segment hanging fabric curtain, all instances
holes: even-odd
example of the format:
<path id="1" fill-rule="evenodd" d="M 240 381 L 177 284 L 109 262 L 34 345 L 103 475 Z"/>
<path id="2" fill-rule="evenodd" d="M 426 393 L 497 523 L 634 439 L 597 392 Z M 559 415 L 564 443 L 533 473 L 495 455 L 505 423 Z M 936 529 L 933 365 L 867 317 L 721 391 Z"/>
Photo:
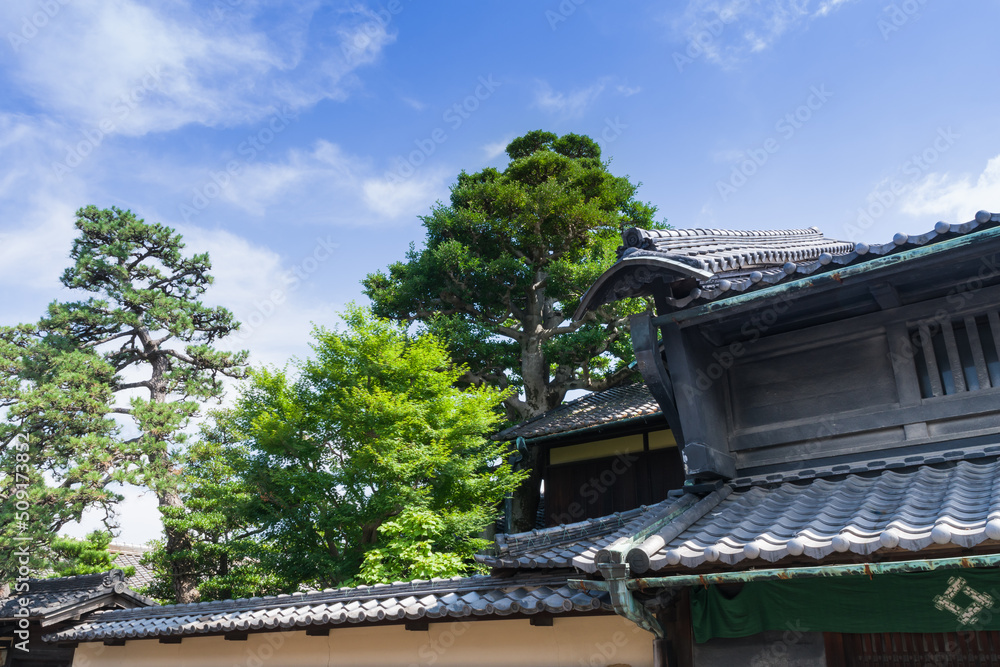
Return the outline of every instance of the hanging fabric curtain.
<path id="1" fill-rule="evenodd" d="M 981 630 L 1000 630 L 1000 568 L 977 570 L 969 569 L 866 576 L 848 576 L 749 582 L 733 597 L 727 598 L 717 586 L 699 587 L 692 591 L 692 621 L 695 640 L 700 643 L 716 637 L 731 638 L 750 636 L 768 630 L 788 630 L 851 633 L 903 632 L 914 633 L 955 632 Z"/>

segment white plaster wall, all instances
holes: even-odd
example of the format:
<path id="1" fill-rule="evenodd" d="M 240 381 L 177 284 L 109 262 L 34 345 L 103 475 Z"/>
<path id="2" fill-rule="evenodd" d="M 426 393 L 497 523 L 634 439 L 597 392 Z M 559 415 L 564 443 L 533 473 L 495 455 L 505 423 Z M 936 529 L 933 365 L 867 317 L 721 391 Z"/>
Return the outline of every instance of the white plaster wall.
<path id="1" fill-rule="evenodd" d="M 74 667 L 231 667 L 401 666 L 467 667 L 471 665 L 487 667 L 604 667 L 608 665 L 635 667 L 653 667 L 652 635 L 618 616 L 555 618 L 551 627 L 534 627 L 526 620 L 477 621 L 466 623 L 431 623 L 427 632 L 406 631 L 403 626 L 343 627 L 331 630 L 329 637 L 308 637 L 303 631 L 251 635 L 247 641 L 227 641 L 222 637 L 185 638 L 181 644 L 161 644 L 156 640 L 133 640 L 120 647 L 106 646 L 100 643 L 81 643 L 76 650 Z"/>

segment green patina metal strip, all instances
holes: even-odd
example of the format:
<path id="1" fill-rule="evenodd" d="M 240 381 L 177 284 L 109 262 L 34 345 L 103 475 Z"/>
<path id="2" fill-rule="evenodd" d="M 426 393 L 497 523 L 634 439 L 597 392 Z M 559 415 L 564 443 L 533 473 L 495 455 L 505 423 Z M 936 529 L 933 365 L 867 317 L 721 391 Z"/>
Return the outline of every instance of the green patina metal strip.
<path id="1" fill-rule="evenodd" d="M 679 505 L 672 513 L 653 522 L 633 535 L 630 540 L 633 546 L 640 544 L 651 535 L 658 532 L 701 501 L 701 498 L 692 494 L 687 494 L 678 501 Z"/>
<path id="2" fill-rule="evenodd" d="M 633 535 L 622 537 L 606 547 L 599 550 L 595 557 L 595 562 L 599 564 L 612 562 L 619 563 L 624 562 L 625 556 L 631 549 L 640 544 L 651 535 L 659 530 L 696 505 L 700 500 L 695 496 L 687 494 L 676 501 L 677 506 L 671 513 L 654 521 L 650 524 Z M 618 559 L 614 558 L 611 554 L 618 554 Z"/>
<path id="3" fill-rule="evenodd" d="M 955 558 L 910 560 L 878 563 L 831 565 L 824 566 L 752 570 L 733 572 L 636 578 L 629 580 L 628 587 L 632 590 L 663 589 L 731 583 L 744 583 L 754 581 L 846 576 L 851 575 L 868 575 L 955 569 L 1000 567 L 1000 554 L 990 554 Z M 577 590 L 608 592 L 608 582 L 596 580 L 569 580 L 566 585 Z"/>
<path id="4" fill-rule="evenodd" d="M 830 270 L 811 276 L 711 302 L 692 308 L 655 317 L 653 323 L 658 326 L 673 322 L 683 322 L 769 298 L 794 295 L 801 291 L 827 285 L 839 284 L 846 279 L 858 276 L 869 272 L 917 259 L 930 257 L 975 243 L 1000 237 L 1000 226 L 989 229 L 970 233 L 949 240 L 922 246 L 898 253 L 869 260 L 851 266 Z"/>
<path id="5" fill-rule="evenodd" d="M 629 588 L 629 566 L 625 564 L 601 564 L 600 570 L 607 586 L 606 590 L 609 595 L 612 607 L 617 614 L 627 619 L 661 639 L 665 637 L 665 630 L 653 614 L 640 603 Z"/>
<path id="6" fill-rule="evenodd" d="M 754 581 L 783 580 L 854 575 L 870 575 L 970 568 L 1000 567 L 1000 553 L 956 558 L 911 560 L 891 562 L 757 570 L 733 572 L 641 578 L 631 579 L 628 585 L 631 590 L 643 590 L 655 588 L 676 588 L 688 586 L 703 586 L 728 583 L 745 583 Z"/>

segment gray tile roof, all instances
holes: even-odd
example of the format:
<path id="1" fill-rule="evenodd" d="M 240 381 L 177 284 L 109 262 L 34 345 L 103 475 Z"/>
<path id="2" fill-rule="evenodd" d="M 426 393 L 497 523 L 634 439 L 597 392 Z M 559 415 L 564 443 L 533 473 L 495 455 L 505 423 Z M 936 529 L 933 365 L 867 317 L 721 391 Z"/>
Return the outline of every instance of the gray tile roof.
<path id="1" fill-rule="evenodd" d="M 821 254 L 842 255 L 855 250 L 854 243 L 827 239 L 817 227 L 806 229 L 767 231 L 753 231 L 698 229 L 654 230 L 629 229 L 622 235 L 625 248 L 650 251 L 675 258 L 697 268 L 716 274 L 779 266 L 789 262 L 801 263 L 819 260 Z"/>
<path id="2" fill-rule="evenodd" d="M 566 585 L 566 577 L 544 577 L 522 576 L 510 579 L 480 575 L 475 577 L 406 582 L 309 593 L 105 612 L 65 630 L 44 636 L 45 641 L 95 641 L 107 639 L 131 639 L 304 628 L 310 626 L 324 626 L 424 619 L 461 618 L 524 614 L 611 611 L 607 594 L 571 590 Z"/>
<path id="3" fill-rule="evenodd" d="M 994 458 L 842 476 L 834 479 L 814 479 L 804 483 L 786 482 L 770 487 L 754 486 L 733 492 L 682 533 L 669 540 L 649 558 L 650 571 L 678 565 L 690 567 L 717 562 L 729 565 L 758 559 L 773 562 L 788 556 L 804 556 L 819 560 L 835 553 L 850 552 L 865 556 L 881 549 L 921 550 L 933 544 L 972 547 L 986 540 L 1000 540 L 1000 463 Z"/>
<path id="4" fill-rule="evenodd" d="M 142 545 L 114 543 L 109 545 L 108 551 L 116 556 L 114 560 L 115 566 L 122 569 L 130 566 L 135 568 L 135 574 L 126 579 L 126 585 L 134 589 L 140 589 L 151 583 L 154 576 L 154 571 L 142 563 L 142 557 L 152 549 Z"/>
<path id="5" fill-rule="evenodd" d="M 126 586 L 122 570 L 113 570 L 106 573 L 47 579 L 33 579 L 28 581 L 28 591 L 17 592 L 16 587 L 8 596 L 0 599 L 0 619 L 14 618 L 14 612 L 23 606 L 21 600 L 28 599 L 29 617 L 42 620 L 43 624 L 52 619 L 58 619 L 101 607 L 130 606 L 148 606 L 156 604 L 153 600 L 140 595 Z"/>
<path id="6" fill-rule="evenodd" d="M 736 480 L 703 497 L 688 494 L 648 507 L 568 525 L 514 535 L 497 535 L 497 554 L 476 559 L 494 568 L 527 569 L 573 568 L 594 574 L 611 550 L 619 549 L 636 575 L 670 569 L 677 570 L 714 563 L 733 565 L 745 562 L 749 565 L 800 555 L 818 560 L 846 551 L 865 556 L 880 549 L 921 550 L 933 544 L 972 547 L 986 540 L 1000 540 L 1000 446 L 994 445 L 967 451 L 862 462 L 853 467 L 844 465 Z"/>
<path id="7" fill-rule="evenodd" d="M 662 414 L 659 406 L 644 383 L 636 383 L 589 394 L 578 399 L 566 403 L 548 412 L 506 429 L 493 438 L 500 440 L 511 440 L 521 437 L 528 439 L 549 435 L 566 433 L 638 417 L 649 417 Z"/>
<path id="8" fill-rule="evenodd" d="M 618 262 L 600 277 L 584 298 L 574 318 L 579 318 L 589 309 L 614 300 L 649 292 L 649 287 L 661 268 L 672 274 L 684 273 L 691 282 L 690 288 L 666 299 L 670 308 L 678 309 L 845 267 L 995 226 L 1000 222 L 1000 215 L 980 210 L 973 220 L 962 224 L 936 223 L 932 230 L 922 235 L 896 234 L 889 243 L 872 245 L 828 239 L 816 228 L 776 231 L 743 231 L 699 229 L 653 230 L 629 229 L 623 235 L 623 245 Z"/>
<path id="9" fill-rule="evenodd" d="M 638 508 L 604 517 L 511 535 L 500 534 L 496 536 L 497 547 L 495 555 L 477 555 L 475 560 L 494 568 L 509 568 L 526 570 L 572 568 L 585 569 L 584 564 L 592 562 L 597 551 L 619 538 L 634 534 L 674 504 L 676 500 L 668 500 L 657 504 Z"/>

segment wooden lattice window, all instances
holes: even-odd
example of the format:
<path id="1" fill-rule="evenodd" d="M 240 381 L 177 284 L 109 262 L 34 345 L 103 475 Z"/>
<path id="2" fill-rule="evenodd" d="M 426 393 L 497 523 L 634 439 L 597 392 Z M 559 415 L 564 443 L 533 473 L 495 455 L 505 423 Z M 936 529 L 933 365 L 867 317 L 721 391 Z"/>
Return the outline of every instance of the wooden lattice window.
<path id="1" fill-rule="evenodd" d="M 1000 316 L 997 311 L 951 319 L 934 319 L 922 321 L 908 330 L 922 397 L 929 398 L 1000 387 Z"/>
<path id="2" fill-rule="evenodd" d="M 947 633 L 884 633 L 848 634 L 826 633 L 827 667 L 872 667 L 879 666 L 910 667 L 993 666 L 1000 665 L 1000 633 L 993 631 L 968 631 Z"/>

